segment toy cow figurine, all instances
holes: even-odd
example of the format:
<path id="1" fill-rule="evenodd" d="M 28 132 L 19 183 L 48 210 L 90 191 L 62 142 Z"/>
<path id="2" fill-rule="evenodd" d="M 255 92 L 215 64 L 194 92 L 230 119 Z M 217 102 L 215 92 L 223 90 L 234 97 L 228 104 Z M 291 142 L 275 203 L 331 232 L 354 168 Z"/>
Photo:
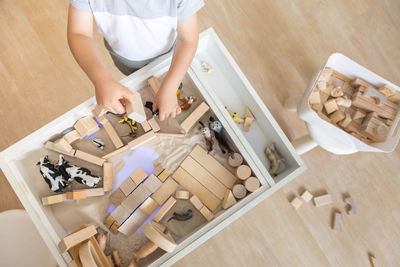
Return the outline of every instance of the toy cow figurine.
<path id="1" fill-rule="evenodd" d="M 98 184 L 101 179 L 101 177 L 95 176 L 91 174 L 90 170 L 87 169 L 82 167 L 78 167 L 73 165 L 70 165 L 68 161 L 65 160 L 63 155 L 59 155 L 59 161 L 57 165 L 60 171 L 64 177 L 65 179 L 69 180 L 73 179 L 79 183 L 84 184 L 90 187 L 94 187 Z"/>
<path id="2" fill-rule="evenodd" d="M 223 154 L 227 153 L 225 152 L 227 151 L 230 155 L 233 159 L 234 157 L 234 152 L 230 147 L 228 143 L 227 137 L 225 135 L 223 131 L 223 127 L 221 123 L 222 122 L 217 121 L 212 117 L 210 117 L 210 128 L 214 133 L 215 137 L 217 140 Z"/>
<path id="3" fill-rule="evenodd" d="M 46 182 L 51 190 L 55 192 L 62 192 L 63 189 L 68 186 L 68 185 L 65 179 L 59 170 L 56 169 L 55 165 L 50 162 L 47 155 L 43 157 L 42 157 L 37 164 L 40 168 L 40 172 Z"/>
<path id="4" fill-rule="evenodd" d="M 199 122 L 201 126 L 200 130 L 205 140 L 206 146 L 208 153 L 212 152 L 214 148 L 214 141 L 210 131 L 209 127 L 205 126 L 200 120 Z"/>

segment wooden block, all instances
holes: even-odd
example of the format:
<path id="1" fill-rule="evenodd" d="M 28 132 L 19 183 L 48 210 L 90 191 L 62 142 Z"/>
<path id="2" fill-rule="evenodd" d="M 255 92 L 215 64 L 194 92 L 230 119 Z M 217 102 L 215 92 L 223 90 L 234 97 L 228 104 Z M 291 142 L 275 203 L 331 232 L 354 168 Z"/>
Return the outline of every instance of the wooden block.
<path id="1" fill-rule="evenodd" d="M 353 115 L 352 118 L 354 121 L 357 120 L 362 119 L 366 116 L 366 112 L 363 111 L 359 109 L 357 109 Z"/>
<path id="2" fill-rule="evenodd" d="M 171 209 L 176 202 L 176 200 L 175 198 L 171 196 L 162 206 L 153 217 L 153 221 L 158 222 L 162 219 L 167 212 Z"/>
<path id="3" fill-rule="evenodd" d="M 335 112 L 337 109 L 338 111 L 338 107 L 335 100 L 333 99 L 332 99 L 328 101 L 324 104 L 325 109 L 328 114 Z"/>
<path id="4" fill-rule="evenodd" d="M 231 190 L 227 189 L 222 203 L 222 207 L 223 209 L 227 209 L 237 203 L 237 202 Z"/>
<path id="5" fill-rule="evenodd" d="M 343 80 L 341 81 L 350 82 L 351 80 L 351 79 L 344 75 L 336 71 L 333 71 L 333 75 L 339 79 Z"/>
<path id="6" fill-rule="evenodd" d="M 397 114 L 398 110 L 398 106 L 390 101 L 386 101 L 386 103 L 382 106 L 376 105 L 375 100 L 369 97 L 362 95 L 362 93 L 358 92 L 359 93 L 355 93 L 352 97 L 352 105 L 359 108 L 364 109 L 368 111 L 373 111 L 377 112 L 379 116 L 393 120 Z"/>
<path id="7" fill-rule="evenodd" d="M 318 112 L 322 111 L 323 107 L 323 104 L 321 103 L 317 103 L 319 104 L 312 104 L 311 107 L 312 109 L 318 113 Z"/>
<path id="8" fill-rule="evenodd" d="M 206 188 L 201 184 L 187 172 L 182 168 L 180 166 L 173 175 L 173 179 L 188 190 L 193 194 L 197 196 L 210 210 L 214 211 L 218 206 L 220 202 L 220 200 Z"/>
<path id="9" fill-rule="evenodd" d="M 339 110 L 336 111 L 329 116 L 330 119 L 333 124 L 339 123 L 338 122 L 343 120 L 345 117 L 345 113 Z"/>
<path id="10" fill-rule="evenodd" d="M 343 85 L 345 81 L 337 77 L 333 76 L 332 77 L 330 81 L 330 83 L 335 89 L 335 87 L 339 87 L 343 86 Z"/>
<path id="11" fill-rule="evenodd" d="M 151 130 L 152 129 L 150 125 L 146 119 L 145 121 L 144 121 L 141 123 L 140 123 L 145 133 L 146 132 L 147 132 Z"/>
<path id="12" fill-rule="evenodd" d="M 247 191 L 244 185 L 240 184 L 237 184 L 233 186 L 232 191 L 233 194 L 235 198 L 240 199 L 244 198 L 246 196 L 247 192 Z"/>
<path id="13" fill-rule="evenodd" d="M 65 150 L 61 150 L 55 147 L 54 143 L 50 141 L 47 141 L 45 144 L 45 148 L 59 153 L 68 155 L 73 156 L 74 156 L 74 155 L 76 151 L 77 150 L 73 150 L 69 153 L 68 154 Z"/>
<path id="14" fill-rule="evenodd" d="M 154 131 L 150 131 L 146 133 L 138 137 L 137 137 L 132 141 L 128 143 L 128 147 L 133 150 L 156 137 Z"/>
<path id="15" fill-rule="evenodd" d="M 309 202 L 313 197 L 313 195 L 307 190 L 305 190 L 301 195 L 302 199 L 306 202 Z"/>
<path id="16" fill-rule="evenodd" d="M 129 118 L 139 123 L 141 123 L 145 121 L 146 120 L 146 116 L 141 96 L 137 91 L 132 91 L 132 92 L 134 96 L 134 102 L 133 104 L 128 101 L 126 101 L 126 107 L 125 105 L 127 115 Z"/>
<path id="17" fill-rule="evenodd" d="M 134 258 L 135 256 L 136 262 L 138 262 L 142 259 L 146 258 L 158 248 L 158 246 L 151 241 L 149 241 L 139 249 L 139 251 L 133 253 Z M 134 265 L 130 266 L 130 265 L 127 267 L 134 267 Z"/>
<path id="18" fill-rule="evenodd" d="M 111 214 L 111 215 L 117 223 L 121 225 L 130 215 L 131 213 L 131 211 L 127 209 L 122 205 L 120 205 L 115 208 L 115 209 Z"/>
<path id="19" fill-rule="evenodd" d="M 90 225 L 82 229 L 63 238 L 58 245 L 60 252 L 64 253 L 65 252 L 69 249 L 82 242 L 97 234 L 96 228 L 94 225 Z"/>
<path id="20" fill-rule="evenodd" d="M 193 195 L 190 199 L 190 201 L 197 210 L 200 210 L 204 205 L 196 195 Z"/>
<path id="21" fill-rule="evenodd" d="M 296 210 L 301 206 L 303 202 L 297 197 L 295 197 L 291 200 L 290 204 L 291 203 L 293 207 L 295 207 Z"/>
<path id="22" fill-rule="evenodd" d="M 328 99 L 330 95 L 330 94 L 327 93 L 323 91 L 320 91 L 320 94 L 321 104 L 324 104 Z"/>
<path id="23" fill-rule="evenodd" d="M 332 76 L 333 72 L 333 69 L 329 68 L 326 68 L 322 70 L 320 75 L 318 79 L 321 80 L 325 81 L 329 81 L 331 76 Z"/>
<path id="24" fill-rule="evenodd" d="M 323 80 L 319 80 L 321 81 L 318 81 L 317 86 L 318 89 L 322 91 L 326 90 L 327 82 Z"/>
<path id="25" fill-rule="evenodd" d="M 245 165 L 242 165 L 238 167 L 235 169 L 236 178 L 237 177 L 241 180 L 245 180 L 249 177 L 251 176 L 251 170 L 249 166 Z"/>
<path id="26" fill-rule="evenodd" d="M 199 210 L 201 214 L 205 217 L 207 221 L 211 221 L 214 217 L 214 214 L 205 206 L 204 206 Z"/>
<path id="27" fill-rule="evenodd" d="M 166 133 L 158 132 L 157 131 L 156 136 L 164 138 L 166 137 L 171 138 L 185 138 L 186 136 L 185 134 L 177 133 Z"/>
<path id="28" fill-rule="evenodd" d="M 162 182 L 153 174 L 151 174 L 143 183 L 144 186 L 152 193 L 154 193 L 162 184 Z"/>
<path id="29" fill-rule="evenodd" d="M 400 92 L 398 91 L 396 91 L 395 94 L 389 97 L 388 96 L 388 100 L 389 100 L 395 103 L 399 103 L 400 101 Z"/>
<path id="30" fill-rule="evenodd" d="M 110 195 L 109 199 L 110 201 L 115 207 L 121 204 L 124 199 L 125 201 L 126 196 L 122 191 L 122 190 L 118 188 Z"/>
<path id="31" fill-rule="evenodd" d="M 141 204 L 143 202 L 150 196 L 151 192 L 142 184 L 141 184 L 120 204 L 129 211 L 132 212 L 136 210 Z"/>
<path id="32" fill-rule="evenodd" d="M 189 199 L 190 193 L 187 191 L 183 190 L 179 190 L 175 192 L 175 197 L 176 199 L 180 199 L 184 200 Z"/>
<path id="33" fill-rule="evenodd" d="M 99 127 L 95 120 L 94 120 L 92 116 L 87 116 L 80 119 L 75 123 L 74 127 L 81 137 L 93 135 L 92 134 L 99 130 Z"/>
<path id="34" fill-rule="evenodd" d="M 168 252 L 172 252 L 175 248 L 176 247 L 176 243 L 169 237 L 156 228 L 149 222 L 148 222 L 142 227 L 142 231 L 145 236 L 151 241 L 159 247 L 164 250 Z"/>
<path id="35" fill-rule="evenodd" d="M 215 177 L 223 184 L 228 188 L 232 188 L 233 184 L 236 182 L 237 178 L 230 172 L 217 160 L 207 153 L 208 152 L 201 147 L 202 146 L 196 145 L 190 154 L 190 156 L 203 166 L 205 168 Z"/>
<path id="36" fill-rule="evenodd" d="M 108 160 L 113 157 L 117 155 L 127 151 L 129 149 L 128 145 L 126 145 L 106 155 L 102 156 L 103 159 Z"/>
<path id="37" fill-rule="evenodd" d="M 158 203 L 158 205 L 162 205 L 173 193 L 177 189 L 178 185 L 174 180 L 170 178 L 165 181 L 152 196 L 152 199 Z"/>
<path id="38" fill-rule="evenodd" d="M 159 206 L 157 202 L 156 202 L 150 197 L 146 199 L 139 208 L 141 210 L 147 214 L 147 215 L 151 215 Z"/>
<path id="39" fill-rule="evenodd" d="M 255 177 L 250 177 L 243 182 L 243 183 L 247 191 L 251 192 L 255 192 L 260 186 L 260 184 L 259 180 Z"/>
<path id="40" fill-rule="evenodd" d="M 109 229 L 110 229 L 112 225 L 115 221 L 115 219 L 110 215 L 108 215 L 103 224 Z"/>
<path id="41" fill-rule="evenodd" d="M 67 200 L 76 200 L 83 199 L 87 198 L 87 194 L 86 190 L 75 190 L 77 191 L 67 192 L 66 195 Z"/>
<path id="42" fill-rule="evenodd" d="M 350 107 L 352 103 L 351 99 L 340 97 L 339 97 L 335 99 L 337 106 L 338 104 L 339 109 L 343 110 L 341 111 L 345 110 L 345 109 Z"/>
<path id="43" fill-rule="evenodd" d="M 134 181 L 129 177 L 128 176 L 120 186 L 119 189 L 123 192 L 125 196 L 128 196 L 136 187 L 136 185 Z"/>
<path id="44" fill-rule="evenodd" d="M 103 196 L 105 193 L 104 188 L 93 188 L 89 189 L 85 189 L 87 197 Z"/>
<path id="45" fill-rule="evenodd" d="M 114 261 L 115 265 L 115 266 L 120 267 L 122 267 L 121 261 L 119 255 L 118 250 L 113 250 L 112 253 L 112 257 Z"/>
<path id="46" fill-rule="evenodd" d="M 345 95 L 349 97 L 351 97 L 352 96 L 354 92 L 354 88 L 351 86 L 349 82 L 345 82 L 342 87 L 342 89 Z"/>
<path id="47" fill-rule="evenodd" d="M 139 185 L 147 176 L 146 172 L 141 168 L 139 166 L 130 176 L 130 177 L 136 185 Z"/>
<path id="48" fill-rule="evenodd" d="M 371 267 L 375 267 L 379 265 L 376 264 L 376 259 L 374 255 L 370 253 L 368 253 L 369 260 Z"/>
<path id="49" fill-rule="evenodd" d="M 77 140 L 82 138 L 76 130 L 73 130 L 69 132 L 62 137 L 70 144 Z"/>
<path id="50" fill-rule="evenodd" d="M 60 194 L 54 195 L 43 197 L 42 198 L 42 204 L 45 205 L 50 205 L 63 202 L 63 201 L 67 200 L 67 197 L 65 193 Z"/>
<path id="51" fill-rule="evenodd" d="M 355 87 L 360 86 L 367 87 L 365 88 L 372 87 L 374 88 L 375 87 L 371 84 L 359 78 L 357 78 L 353 81 L 352 81 L 351 85 Z"/>
<path id="52" fill-rule="evenodd" d="M 391 88 L 387 85 L 385 85 L 379 88 L 379 92 L 387 97 L 393 96 L 395 94 L 395 90 Z"/>
<path id="53" fill-rule="evenodd" d="M 97 120 L 103 116 L 107 113 L 107 110 L 106 110 L 101 106 L 97 104 L 96 104 L 95 108 L 92 111 L 93 114 Z"/>
<path id="54" fill-rule="evenodd" d="M 337 98 L 335 97 L 340 97 L 344 95 L 344 93 L 341 87 L 339 86 L 340 87 L 335 87 L 330 93 L 331 96 Z"/>
<path id="55" fill-rule="evenodd" d="M 340 122 L 339 125 L 344 128 L 347 128 L 350 124 L 352 122 L 351 115 L 350 115 L 346 113 L 345 114 L 345 119 Z"/>
<path id="56" fill-rule="evenodd" d="M 153 171 L 153 174 L 157 176 L 159 176 L 162 172 L 163 170 L 164 172 L 164 167 L 163 169 L 162 165 L 158 165 Z"/>
<path id="57" fill-rule="evenodd" d="M 152 222 L 153 227 L 154 227 L 160 231 L 163 232 L 167 231 L 166 230 L 166 226 L 158 222 Z"/>
<path id="58" fill-rule="evenodd" d="M 181 167 L 199 182 L 219 199 L 222 200 L 224 196 L 225 192 L 227 188 L 219 181 L 212 175 L 202 166 L 190 156 L 189 156 L 182 162 Z"/>
<path id="59" fill-rule="evenodd" d="M 316 104 L 321 103 L 321 101 L 320 92 L 318 91 L 313 91 L 310 96 L 309 98 L 309 102 L 312 106 L 312 104 Z"/>
<path id="60" fill-rule="evenodd" d="M 115 221 L 110 228 L 110 231 L 115 234 L 119 233 L 118 232 L 118 228 L 119 230 L 120 225 Z"/>
<path id="61" fill-rule="evenodd" d="M 353 199 L 351 197 L 347 197 L 346 196 L 345 201 L 348 205 L 347 209 L 347 213 L 350 215 L 355 215 L 357 212 Z"/>
<path id="62" fill-rule="evenodd" d="M 336 212 L 334 213 L 334 217 L 333 226 L 332 224 L 333 229 L 337 231 L 341 231 L 342 230 L 341 227 L 340 223 L 343 218 L 343 216 L 340 212 Z"/>
<path id="63" fill-rule="evenodd" d="M 158 177 L 160 180 L 160 181 L 164 182 L 170 175 L 170 173 L 165 170 L 164 170 L 161 172 L 162 173 L 158 175 Z"/>
<path id="64" fill-rule="evenodd" d="M 147 80 L 148 85 L 151 90 L 151 91 L 155 97 L 155 95 L 156 95 L 161 85 L 159 81 L 156 77 L 153 76 Z"/>
<path id="65" fill-rule="evenodd" d="M 75 155 L 75 157 L 100 166 L 104 166 L 103 165 L 105 161 L 104 159 L 98 157 L 82 151 L 80 150 L 76 150 Z"/>
<path id="66" fill-rule="evenodd" d="M 317 113 L 320 118 L 330 123 L 331 123 L 330 118 L 329 120 L 329 116 L 328 118 L 324 113 L 320 112 Z"/>
<path id="67" fill-rule="evenodd" d="M 251 125 L 255 119 L 254 115 L 252 113 L 248 107 L 246 107 L 244 116 L 245 118 L 243 126 L 243 131 L 248 132 L 251 126 Z"/>
<path id="68" fill-rule="evenodd" d="M 116 149 L 123 147 L 124 145 L 121 139 L 111 123 L 107 119 L 103 124 L 103 128 L 104 128 L 111 141 L 115 147 Z"/>
<path id="69" fill-rule="evenodd" d="M 153 132 L 157 132 L 160 131 L 160 127 L 158 123 L 155 118 L 152 118 L 148 120 L 148 124 L 149 124 L 153 131 Z"/>
<path id="70" fill-rule="evenodd" d="M 118 231 L 128 236 L 134 234 L 148 218 L 150 216 L 140 209 L 138 209 L 128 217 L 126 220 L 118 229 Z"/>
<path id="71" fill-rule="evenodd" d="M 327 194 L 319 196 L 318 197 L 314 197 L 314 203 L 316 207 L 319 207 L 331 204 L 332 202 L 332 200 L 331 195 Z"/>
<path id="72" fill-rule="evenodd" d="M 111 162 L 104 162 L 103 167 L 103 184 L 104 190 L 105 192 L 112 191 L 113 189 L 113 163 Z"/>
<path id="73" fill-rule="evenodd" d="M 239 166 L 243 163 L 243 159 L 242 155 L 238 153 L 234 153 L 234 157 L 228 156 L 228 163 L 230 166 L 235 168 Z"/>
<path id="74" fill-rule="evenodd" d="M 387 101 L 387 97 L 379 92 L 379 91 L 372 87 L 368 87 L 366 91 L 364 92 L 364 96 L 369 97 L 374 99 L 376 104 L 380 106 L 383 106 L 386 102 Z"/>
<path id="75" fill-rule="evenodd" d="M 181 124 L 182 130 L 183 128 L 184 133 L 188 133 L 192 128 L 209 109 L 209 106 L 204 102 L 202 102 Z"/>
<path id="76" fill-rule="evenodd" d="M 85 241 L 79 245 L 79 254 L 80 262 L 82 265 L 83 266 L 94 266 L 92 267 L 98 266 L 97 263 L 98 262 L 100 261 L 98 256 L 94 250 L 90 241 L 90 240 Z"/>

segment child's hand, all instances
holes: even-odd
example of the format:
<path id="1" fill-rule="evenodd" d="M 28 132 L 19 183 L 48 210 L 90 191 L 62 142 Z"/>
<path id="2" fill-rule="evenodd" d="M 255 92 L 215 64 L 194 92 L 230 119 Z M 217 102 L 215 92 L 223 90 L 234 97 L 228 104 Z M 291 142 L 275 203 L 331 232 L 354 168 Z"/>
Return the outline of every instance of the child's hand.
<path id="1" fill-rule="evenodd" d="M 118 114 L 122 114 L 125 112 L 125 108 L 122 103 L 124 99 L 132 103 L 133 105 L 134 100 L 134 96 L 132 92 L 127 88 L 114 80 L 110 78 L 107 78 L 95 84 L 96 97 L 97 103 L 105 109 L 113 113 Z"/>
<path id="2" fill-rule="evenodd" d="M 168 90 L 164 90 L 161 87 L 157 94 L 155 100 L 153 104 L 153 112 L 155 112 L 158 108 L 159 110 L 159 120 L 162 121 L 166 118 L 170 117 L 174 118 L 181 113 L 181 109 L 178 104 L 176 94 L 176 90 L 174 91 Z"/>

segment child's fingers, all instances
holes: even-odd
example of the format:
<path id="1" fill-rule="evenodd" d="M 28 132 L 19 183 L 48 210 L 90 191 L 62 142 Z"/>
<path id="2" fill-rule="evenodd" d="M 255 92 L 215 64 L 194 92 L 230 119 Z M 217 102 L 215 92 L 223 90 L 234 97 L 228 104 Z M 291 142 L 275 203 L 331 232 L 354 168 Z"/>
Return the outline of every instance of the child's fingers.
<path id="1" fill-rule="evenodd" d="M 133 104 L 134 102 L 134 95 L 129 89 L 125 89 L 123 92 L 123 95 L 122 96 L 131 103 Z"/>
<path id="2" fill-rule="evenodd" d="M 153 110 L 151 111 L 156 112 L 158 108 L 157 102 L 155 100 L 153 103 Z"/>
<path id="3" fill-rule="evenodd" d="M 125 109 L 123 105 L 119 102 L 121 101 L 115 101 L 112 106 L 112 109 L 116 112 L 112 112 L 116 114 L 121 114 L 125 113 Z"/>
<path id="4" fill-rule="evenodd" d="M 181 108 L 178 106 L 177 105 L 176 111 L 176 115 L 179 115 L 181 112 Z"/>
<path id="5" fill-rule="evenodd" d="M 162 121 L 165 119 L 165 113 L 163 112 L 162 114 L 160 111 L 159 116 L 159 120 Z"/>

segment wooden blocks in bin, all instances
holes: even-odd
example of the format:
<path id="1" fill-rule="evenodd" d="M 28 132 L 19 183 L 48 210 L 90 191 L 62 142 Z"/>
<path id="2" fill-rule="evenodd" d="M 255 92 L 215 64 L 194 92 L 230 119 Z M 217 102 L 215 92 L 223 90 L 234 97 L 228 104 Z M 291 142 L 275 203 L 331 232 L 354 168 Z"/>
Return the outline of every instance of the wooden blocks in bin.
<path id="1" fill-rule="evenodd" d="M 58 246 L 61 252 L 65 252 L 76 245 L 84 241 L 97 234 L 96 228 L 93 224 L 82 229 L 63 238 L 61 242 L 60 242 Z"/>
<path id="2" fill-rule="evenodd" d="M 231 190 L 229 189 L 227 189 L 225 193 L 224 198 L 222 203 L 222 207 L 223 209 L 227 209 L 237 203 L 237 202 Z"/>
<path id="3" fill-rule="evenodd" d="M 171 209 L 176 202 L 176 200 L 175 198 L 171 196 L 163 205 L 157 212 L 153 217 L 153 221 L 158 222 L 162 219 L 167 212 Z"/>
<path id="4" fill-rule="evenodd" d="M 152 225 L 152 223 L 148 222 L 142 227 L 142 231 L 145 236 L 152 242 L 162 249 L 168 252 L 172 252 L 175 248 L 176 247 L 176 243 L 168 236 L 163 233 L 157 228 Z"/>
<path id="5" fill-rule="evenodd" d="M 207 221 L 211 221 L 214 217 L 213 213 L 206 207 L 196 195 L 193 195 L 190 199 L 190 201 L 197 210 L 205 217 Z"/>

